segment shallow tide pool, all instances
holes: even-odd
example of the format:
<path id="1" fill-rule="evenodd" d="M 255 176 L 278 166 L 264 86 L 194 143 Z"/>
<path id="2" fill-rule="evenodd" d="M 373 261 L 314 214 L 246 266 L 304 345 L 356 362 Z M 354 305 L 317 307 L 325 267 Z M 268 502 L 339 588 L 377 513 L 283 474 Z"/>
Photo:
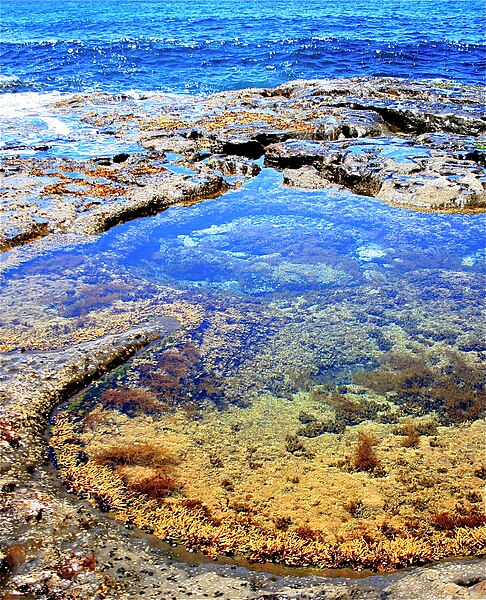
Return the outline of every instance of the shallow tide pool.
<path id="1" fill-rule="evenodd" d="M 485 349 L 482 297 L 485 283 L 484 216 L 417 213 L 339 190 L 302 191 L 283 187 L 280 174 L 265 168 L 261 174 L 226 196 L 191 206 L 176 206 L 157 216 L 121 225 L 84 244 L 45 254 L 7 273 L 3 286 L 3 324 L 0 342 L 5 351 L 59 348 L 166 315 L 176 317 L 181 327 L 172 337 L 158 341 L 68 403 L 54 418 L 51 441 L 61 476 L 69 489 L 87 497 L 98 507 L 163 538 L 176 539 L 211 556 L 239 554 L 257 562 L 272 561 L 301 566 L 369 568 L 385 570 L 453 555 L 473 554 L 479 550 L 484 467 L 481 463 L 484 401 L 482 361 Z"/>

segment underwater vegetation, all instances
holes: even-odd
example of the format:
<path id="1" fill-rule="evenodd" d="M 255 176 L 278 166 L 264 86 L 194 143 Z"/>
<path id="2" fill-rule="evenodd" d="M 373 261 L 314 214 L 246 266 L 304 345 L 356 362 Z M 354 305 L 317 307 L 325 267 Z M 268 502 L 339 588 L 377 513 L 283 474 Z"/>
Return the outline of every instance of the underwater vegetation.
<path id="1" fill-rule="evenodd" d="M 146 414 L 156 413 L 163 411 L 166 407 L 153 392 L 142 389 L 110 389 L 102 392 L 100 400 L 102 408 L 119 410 L 129 416 L 134 416 L 141 413 Z"/>
<path id="2" fill-rule="evenodd" d="M 59 414 L 53 427 L 51 443 L 57 457 L 60 474 L 70 490 L 88 498 L 99 508 L 160 537 L 215 557 L 221 555 L 238 555 L 254 562 L 279 562 L 290 566 L 345 567 L 385 571 L 451 556 L 477 555 L 485 552 L 486 516 L 482 510 L 484 466 L 479 462 L 485 422 L 463 417 L 478 413 L 472 402 L 464 403 L 460 422 L 452 420 L 445 408 L 453 405 L 443 396 L 448 376 L 465 391 L 479 399 L 480 379 L 472 361 L 444 352 L 419 358 L 392 352 L 384 355 L 377 370 L 356 373 L 352 383 L 312 385 L 309 381 L 283 398 L 259 390 L 247 404 L 220 403 L 216 393 L 212 409 L 206 392 L 198 390 L 198 369 L 207 365 L 201 345 L 181 340 L 151 356 L 137 359 L 109 389 L 102 388 L 89 399 L 87 412 L 82 407 Z M 186 401 L 189 393 L 205 400 L 204 409 L 187 410 Z M 441 398 L 433 404 L 436 410 L 418 410 L 419 397 Z"/>
<path id="3" fill-rule="evenodd" d="M 158 354 L 155 361 L 140 361 L 135 371 L 140 385 L 144 386 L 157 398 L 158 406 L 164 405 L 170 407 L 183 406 L 188 413 L 194 414 L 198 411 L 196 402 L 201 402 L 208 399 L 213 399 L 218 402 L 224 395 L 222 378 L 207 372 L 203 365 L 197 345 L 193 342 L 182 341 L 171 345 Z"/>
<path id="4" fill-rule="evenodd" d="M 157 470 L 155 474 L 146 478 L 141 480 L 140 482 L 128 485 L 129 489 L 132 489 L 152 499 L 160 499 L 169 495 L 177 487 L 175 479 L 167 475 L 165 471 L 161 470 Z"/>
<path id="5" fill-rule="evenodd" d="M 114 467 L 133 465 L 138 465 L 154 467 L 158 468 L 164 466 L 170 460 L 163 448 L 158 448 L 150 444 L 139 444 L 133 447 L 117 446 L 104 450 L 94 456 L 94 460 L 99 464 Z"/>
<path id="6" fill-rule="evenodd" d="M 13 286 L 2 289 L 2 313 L 0 333 L 0 349 L 5 352 L 16 350 L 48 350 L 70 346 L 77 343 L 92 340 L 104 335 L 122 332 L 139 323 L 167 316 L 175 318 L 183 325 L 200 325 L 205 310 L 189 300 L 183 299 L 173 290 L 146 284 L 142 285 L 132 277 L 124 278 L 123 273 L 113 277 L 104 273 L 94 273 L 90 261 L 84 257 L 67 254 L 62 261 L 45 258 L 48 275 L 42 274 L 44 266 L 34 264 L 26 266 L 24 276 Z M 18 294 L 22 297 L 22 315 L 18 315 Z"/>
<path id="7" fill-rule="evenodd" d="M 63 303 L 62 302 L 63 316 L 67 318 L 81 316 L 94 312 L 102 308 L 108 307 L 121 300 L 126 301 L 134 299 L 137 296 L 133 287 L 123 282 L 109 281 L 107 282 L 98 282 L 95 284 L 89 284 L 81 285 L 75 292 L 67 293 Z"/>
<path id="8" fill-rule="evenodd" d="M 111 468 L 123 481 L 127 488 L 155 500 L 163 498 L 171 494 L 173 490 L 177 489 L 177 480 L 172 474 L 172 466 L 177 463 L 176 459 L 166 452 L 165 449 L 148 444 L 140 444 L 134 447 L 117 446 L 101 451 L 94 456 L 94 462 Z M 153 469 L 153 473 L 134 482 L 130 477 L 130 470 L 125 467 L 138 467 Z"/>
<path id="9" fill-rule="evenodd" d="M 479 418 L 486 411 L 486 393 L 483 369 L 481 365 L 468 363 L 459 352 L 447 351 L 442 357 L 441 363 L 430 366 L 424 359 L 405 352 L 393 352 L 384 355 L 377 370 L 357 373 L 354 377 L 355 382 L 383 395 L 391 392 L 397 404 L 405 406 L 410 414 L 421 415 L 435 411 L 443 423 L 458 423 Z"/>
<path id="10" fill-rule="evenodd" d="M 402 426 L 397 432 L 404 436 L 404 439 L 402 443 L 404 447 L 418 447 L 420 443 L 420 434 L 418 429 L 416 425 L 411 421 L 406 421 Z"/>
<path id="11" fill-rule="evenodd" d="M 427 519 L 422 520 L 427 533 L 404 527 L 400 528 L 383 518 L 376 530 L 366 527 L 366 507 L 363 502 L 348 507 L 358 525 L 353 537 L 333 542 L 328 541 L 322 531 L 317 531 L 304 523 L 295 527 L 291 516 L 276 516 L 273 521 L 273 528 L 263 526 L 244 502 L 234 502 L 236 516 L 215 517 L 210 509 L 200 499 L 171 497 L 181 484 L 158 466 L 152 475 L 130 483 L 126 478 L 109 476 L 112 466 L 105 472 L 100 472 L 95 461 L 80 465 L 73 462 L 74 454 L 63 452 L 62 472 L 72 491 L 87 494 L 97 506 L 105 510 L 112 510 L 118 518 L 150 531 L 162 539 L 178 540 L 190 549 L 202 551 L 211 556 L 239 554 L 254 562 L 281 562 L 289 565 L 302 566 L 367 568 L 384 571 L 414 564 L 419 564 L 447 556 L 476 554 L 484 551 L 485 517 L 477 507 L 464 514 L 453 511 L 434 514 L 427 528 Z M 122 453 L 109 459 L 118 463 L 127 461 L 132 464 L 142 457 L 135 448 L 136 458 L 130 459 Z M 148 452 L 149 461 L 153 462 L 153 455 Z"/>
<path id="12" fill-rule="evenodd" d="M 155 393 L 169 403 L 175 403 L 184 394 L 186 380 L 188 380 L 190 371 L 199 361 L 199 356 L 195 344 L 188 343 L 178 347 L 174 346 L 162 351 L 157 357 L 155 364 L 151 363 L 141 364 L 138 369 L 138 372 L 142 382 L 146 384 Z"/>
<path id="13" fill-rule="evenodd" d="M 380 467 L 380 462 L 373 448 L 377 441 L 370 435 L 360 431 L 358 441 L 352 459 L 352 467 L 359 471 L 374 472 Z"/>
<path id="14" fill-rule="evenodd" d="M 439 513 L 434 516 L 434 525 L 439 529 L 451 531 L 461 527 L 479 527 L 486 524 L 486 515 L 479 510 L 478 508 L 474 507 L 466 514 L 461 514 L 458 512 L 443 512 Z"/>
<path id="15" fill-rule="evenodd" d="M 384 403 L 358 395 L 354 395 L 337 391 L 329 391 L 326 386 L 318 386 L 311 389 L 310 396 L 314 403 L 328 406 L 332 410 L 325 419 L 318 419 L 315 415 L 303 412 L 299 416 L 299 420 L 304 426 L 297 430 L 297 435 L 308 437 L 315 437 L 327 433 L 339 434 L 344 432 L 347 427 L 357 425 L 365 421 L 377 419 L 377 415 L 390 417 L 388 405 Z"/>

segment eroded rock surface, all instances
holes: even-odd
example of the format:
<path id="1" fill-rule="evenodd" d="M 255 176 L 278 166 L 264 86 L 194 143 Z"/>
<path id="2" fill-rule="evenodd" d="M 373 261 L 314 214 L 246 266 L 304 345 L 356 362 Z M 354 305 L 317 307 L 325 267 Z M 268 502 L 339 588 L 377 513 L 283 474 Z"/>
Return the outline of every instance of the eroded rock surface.
<path id="1" fill-rule="evenodd" d="M 174 203 L 193 202 L 222 195 L 228 188 L 224 179 L 209 168 L 200 168 L 198 173 L 172 174 L 158 161 L 135 155 L 119 163 L 114 159 L 106 165 L 92 159 L 84 162 L 65 159 L 39 160 L 35 159 L 8 159 L 3 166 L 4 185 L 4 213 L 3 226 L 0 232 L 0 248 L 4 250 L 49 233 L 74 233 L 83 235 L 101 232 L 119 223 L 138 217 L 158 213 Z M 19 201 L 18 196 L 24 194 L 24 199 Z"/>
<path id="2" fill-rule="evenodd" d="M 322 188 L 332 183 L 345 187 L 358 194 L 376 197 L 390 204 L 430 210 L 480 209 L 486 207 L 485 170 L 473 160 L 456 158 L 443 151 L 418 147 L 412 140 L 389 142 L 380 137 L 371 144 L 362 140 L 352 140 L 345 143 L 289 141 L 268 146 L 265 158 L 267 165 L 286 170 L 284 178 L 285 183 L 299 187 L 318 188 L 320 179 Z M 300 171 L 293 175 L 292 170 Z"/>
<path id="3" fill-rule="evenodd" d="M 306 169 L 297 173 L 285 172 L 285 184 L 314 189 L 332 184 L 342 186 L 358 194 L 374 196 L 388 203 L 423 210 L 485 210 L 485 123 L 482 89 L 451 84 L 410 82 L 403 80 L 369 78 L 313 81 L 295 81 L 273 89 L 252 89 L 214 94 L 207 97 L 177 97 L 160 94 L 137 98 L 102 94 L 74 96 L 52 106 L 53 115 L 61 119 L 75 119 L 92 127 L 92 136 L 100 145 L 104 138 L 120 140 L 120 152 L 112 156 L 97 156 L 84 160 L 56 157 L 56 146 L 45 145 L 9 147 L 0 166 L 2 185 L 1 200 L 0 248 L 5 250 L 45 235 L 63 233 L 84 235 L 98 233 L 118 223 L 160 211 L 176 202 L 193 202 L 215 197 L 260 172 L 255 162 L 263 156 L 266 165 L 279 169 Z M 139 143 L 140 153 L 123 152 L 123 146 Z"/>

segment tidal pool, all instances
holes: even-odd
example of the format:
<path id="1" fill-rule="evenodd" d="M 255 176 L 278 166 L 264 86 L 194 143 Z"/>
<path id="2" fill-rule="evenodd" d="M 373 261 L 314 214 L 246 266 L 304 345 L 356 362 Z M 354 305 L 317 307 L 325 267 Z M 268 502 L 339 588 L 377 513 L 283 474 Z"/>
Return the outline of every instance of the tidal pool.
<path id="1" fill-rule="evenodd" d="M 482 365 L 485 349 L 482 297 L 485 281 L 484 216 L 416 213 L 338 190 L 303 191 L 282 187 L 280 174 L 264 168 L 261 174 L 222 198 L 190 206 L 174 207 L 157 216 L 119 226 L 88 243 L 42 256 L 6 273 L 3 289 L 3 324 L 0 341 L 4 351 L 58 348 L 165 315 L 176 317 L 182 326 L 173 337 L 157 342 L 67 404 L 54 418 L 51 442 L 59 472 L 68 489 L 85 495 L 98 507 L 163 538 L 176 539 L 211 556 L 239 554 L 257 562 L 270 561 L 299 566 L 368 568 L 386 570 L 455 555 L 472 555 L 484 551 L 482 492 L 486 468 L 482 461 L 485 398 Z"/>

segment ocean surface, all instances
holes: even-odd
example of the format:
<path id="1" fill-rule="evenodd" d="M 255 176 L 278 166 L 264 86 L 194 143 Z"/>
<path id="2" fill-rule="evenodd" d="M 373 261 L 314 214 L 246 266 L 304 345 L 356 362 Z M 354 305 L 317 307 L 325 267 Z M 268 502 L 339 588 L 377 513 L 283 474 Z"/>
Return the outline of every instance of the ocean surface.
<path id="1" fill-rule="evenodd" d="M 483 84 L 485 71 L 484 34 L 484 2 L 480 0 L 353 0 L 337 2 L 329 0 L 170 0 L 163 2 L 156 0 L 80 0 L 2 0 L 0 37 L 1 69 L 0 90 L 11 92 L 74 92 L 98 90 L 116 92 L 136 89 L 180 93 L 192 93 L 277 85 L 292 79 L 352 76 L 395 76 L 422 79 L 447 79 L 470 84 Z"/>

